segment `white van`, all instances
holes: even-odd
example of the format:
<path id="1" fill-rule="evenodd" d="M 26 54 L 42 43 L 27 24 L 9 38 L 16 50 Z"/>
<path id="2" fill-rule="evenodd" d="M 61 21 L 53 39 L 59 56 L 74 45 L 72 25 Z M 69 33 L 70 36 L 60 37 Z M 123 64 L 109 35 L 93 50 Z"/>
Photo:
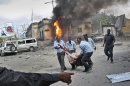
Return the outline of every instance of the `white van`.
<path id="1" fill-rule="evenodd" d="M 28 39 L 17 40 L 16 43 L 18 52 L 19 51 L 27 50 L 31 51 L 35 51 L 36 48 L 38 48 L 37 40 L 34 38 L 26 38 Z"/>

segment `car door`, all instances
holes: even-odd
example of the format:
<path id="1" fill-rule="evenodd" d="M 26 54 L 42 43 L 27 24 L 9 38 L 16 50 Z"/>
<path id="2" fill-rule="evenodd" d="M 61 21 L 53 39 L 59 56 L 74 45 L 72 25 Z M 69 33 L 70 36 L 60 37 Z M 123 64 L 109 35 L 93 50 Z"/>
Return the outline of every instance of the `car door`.
<path id="1" fill-rule="evenodd" d="M 24 50 L 26 49 L 25 40 L 18 40 L 18 44 L 17 47 L 19 51 Z"/>
<path id="2" fill-rule="evenodd" d="M 36 47 L 37 45 L 36 40 L 34 39 L 30 39 L 26 40 L 26 45 L 29 49 L 32 45 L 32 47 Z"/>

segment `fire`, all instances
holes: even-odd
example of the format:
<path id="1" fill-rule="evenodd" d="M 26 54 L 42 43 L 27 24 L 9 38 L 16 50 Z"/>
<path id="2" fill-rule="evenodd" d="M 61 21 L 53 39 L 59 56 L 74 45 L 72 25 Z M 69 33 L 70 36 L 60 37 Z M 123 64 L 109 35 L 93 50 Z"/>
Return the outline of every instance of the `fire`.
<path id="1" fill-rule="evenodd" d="M 62 35 L 62 28 L 61 30 L 60 26 L 58 19 L 55 23 L 54 21 L 54 25 L 56 28 L 56 36 L 61 37 Z"/>

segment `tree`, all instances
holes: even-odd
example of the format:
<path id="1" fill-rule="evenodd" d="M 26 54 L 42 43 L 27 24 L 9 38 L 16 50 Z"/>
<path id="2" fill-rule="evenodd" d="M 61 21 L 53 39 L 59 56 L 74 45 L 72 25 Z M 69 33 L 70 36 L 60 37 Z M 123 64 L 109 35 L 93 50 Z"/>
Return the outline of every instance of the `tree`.
<path id="1" fill-rule="evenodd" d="M 0 43 L 4 42 L 3 41 L 3 38 L 0 38 Z"/>
<path id="2" fill-rule="evenodd" d="M 105 15 L 107 14 L 102 13 L 101 15 L 97 20 L 98 23 L 102 25 L 105 25 L 110 24 L 110 20 L 109 16 Z"/>

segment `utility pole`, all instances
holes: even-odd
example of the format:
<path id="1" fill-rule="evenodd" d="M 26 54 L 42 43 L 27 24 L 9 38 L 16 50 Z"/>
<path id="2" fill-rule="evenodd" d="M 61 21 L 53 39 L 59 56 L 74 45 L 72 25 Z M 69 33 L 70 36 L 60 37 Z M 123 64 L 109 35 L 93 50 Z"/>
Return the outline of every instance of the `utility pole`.
<path id="1" fill-rule="evenodd" d="M 45 4 L 52 3 L 53 8 L 54 10 L 54 0 L 51 1 L 43 3 Z"/>
<path id="2" fill-rule="evenodd" d="M 32 10 L 31 19 L 31 23 L 33 23 L 33 15 L 34 17 L 33 12 L 33 8 Z"/>

